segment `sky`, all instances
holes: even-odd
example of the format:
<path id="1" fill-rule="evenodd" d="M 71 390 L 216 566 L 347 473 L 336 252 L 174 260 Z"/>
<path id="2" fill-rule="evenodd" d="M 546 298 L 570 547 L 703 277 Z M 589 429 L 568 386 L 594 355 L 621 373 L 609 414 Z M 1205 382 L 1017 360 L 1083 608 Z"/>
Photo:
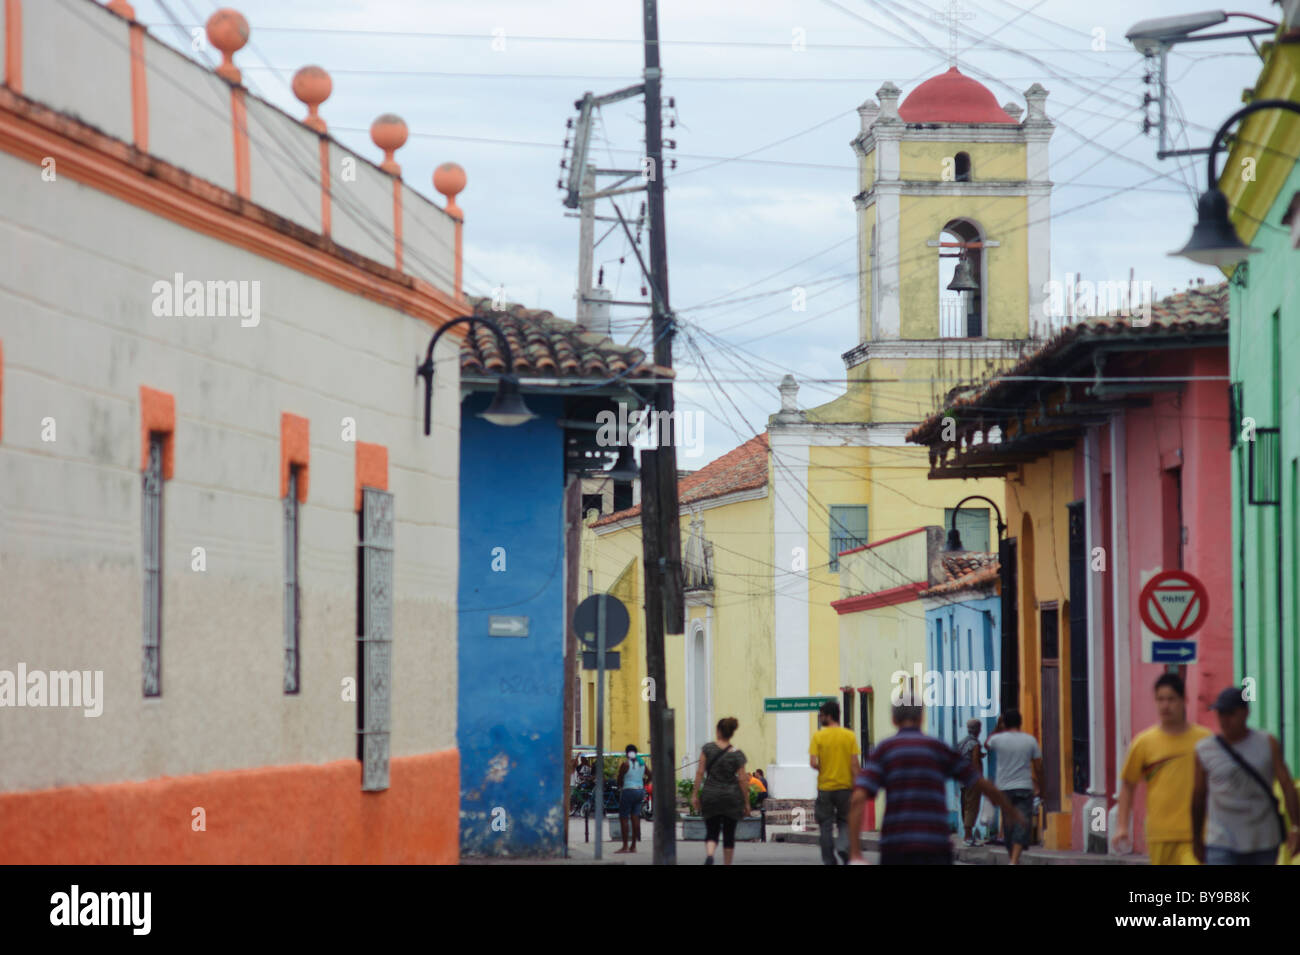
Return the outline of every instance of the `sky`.
<path id="1" fill-rule="evenodd" d="M 776 384 L 787 371 L 800 380 L 799 405 L 813 407 L 843 391 L 843 353 L 858 344 L 854 138 L 860 127 L 856 109 L 888 79 L 906 93 L 949 66 L 950 29 L 936 18 L 945 0 L 659 0 L 667 129 L 677 167 L 665 171 L 670 299 L 684 329 L 675 342 L 678 408 L 697 414 L 695 447 L 684 450 L 679 466 L 693 470 L 754 435 L 781 406 Z M 457 200 L 465 215 L 466 290 L 573 317 L 579 228 L 556 185 L 575 100 L 641 82 L 641 0 L 480 0 L 453 2 L 381 0 L 243 0 L 235 5 L 251 24 L 251 42 L 235 56 L 250 90 L 295 115 L 306 114 L 288 86 L 296 69 L 314 63 L 331 72 L 334 93 L 320 110 L 334 136 L 363 155 L 382 158 L 367 132 L 374 117 L 392 111 L 405 119 L 411 137 L 397 155 L 408 184 L 442 203 L 430 184 L 435 166 L 451 160 L 465 168 L 469 184 Z M 1051 275 L 1057 281 L 1074 272 L 1094 281 L 1150 281 L 1159 297 L 1221 274 L 1167 254 L 1185 243 L 1195 219 L 1195 201 L 1205 182 L 1205 156 L 1157 161 L 1155 136 L 1142 134 L 1144 92 L 1144 60 L 1123 35 L 1139 20 L 1188 12 L 1179 1 L 964 0 L 956 51 L 959 69 L 985 83 L 1000 103 L 1024 104 L 1023 91 L 1037 81 L 1048 90 L 1047 113 L 1057 127 L 1051 142 Z M 1176 146 L 1205 146 L 1258 74 L 1260 62 L 1245 38 L 1178 46 L 1169 60 Z M 591 157 L 602 165 L 639 167 L 644 129 L 640 98 L 604 108 L 593 136 Z M 219 6 L 215 0 L 135 0 L 137 16 L 160 39 L 192 53 L 191 32 Z M 646 301 L 636 259 L 619 229 L 597 245 L 596 261 L 616 299 Z M 647 346 L 646 307 L 615 308 L 613 338 Z M 1246 0 L 1235 9 L 1277 19 L 1276 5 Z M 792 310 L 793 286 L 806 288 L 806 311 Z M 624 215 L 637 214 L 640 195 L 620 198 Z"/>

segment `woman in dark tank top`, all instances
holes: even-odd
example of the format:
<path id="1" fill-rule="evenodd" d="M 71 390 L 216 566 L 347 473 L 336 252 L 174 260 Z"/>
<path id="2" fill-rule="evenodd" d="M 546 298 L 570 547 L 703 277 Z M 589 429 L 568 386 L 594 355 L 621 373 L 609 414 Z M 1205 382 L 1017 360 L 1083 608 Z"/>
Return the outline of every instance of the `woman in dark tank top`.
<path id="1" fill-rule="evenodd" d="M 712 864 L 720 834 L 724 849 L 724 865 L 733 864 L 736 824 L 749 814 L 748 777 L 745 754 L 731 745 L 731 739 L 738 727 L 738 720 L 729 717 L 718 721 L 716 741 L 705 744 L 698 760 L 693 805 L 706 822 L 706 864 Z"/>

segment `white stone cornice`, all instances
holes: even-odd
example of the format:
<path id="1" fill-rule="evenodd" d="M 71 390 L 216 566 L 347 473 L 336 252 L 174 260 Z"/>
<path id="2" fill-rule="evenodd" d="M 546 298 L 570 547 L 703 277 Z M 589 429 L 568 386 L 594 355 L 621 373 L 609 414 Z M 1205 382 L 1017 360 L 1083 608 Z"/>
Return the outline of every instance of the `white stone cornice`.
<path id="1" fill-rule="evenodd" d="M 972 197 L 1023 197 L 1040 189 L 1045 185 L 1026 180 L 953 182 L 934 180 L 878 180 L 861 196 L 864 200 L 873 194 L 886 195 Z M 1050 189 L 1051 183 L 1046 183 L 1046 188 Z"/>
<path id="2" fill-rule="evenodd" d="M 952 142 L 957 144 L 975 142 L 998 143 L 1019 143 L 1025 141 L 1027 130 L 1022 124 L 919 124 L 906 126 L 901 139 L 908 142 Z"/>
<path id="3" fill-rule="evenodd" d="M 774 454 L 780 455 L 782 449 L 794 447 L 906 447 L 905 435 L 920 422 L 865 423 L 861 422 L 811 422 L 806 424 L 770 429 L 769 436 Z"/>
<path id="4" fill-rule="evenodd" d="M 852 369 L 871 359 L 896 360 L 948 358 L 957 357 L 990 360 L 1014 359 L 1020 357 L 1026 341 L 1015 339 L 935 339 L 928 340 L 901 340 L 865 342 L 842 355 L 846 368 Z"/>

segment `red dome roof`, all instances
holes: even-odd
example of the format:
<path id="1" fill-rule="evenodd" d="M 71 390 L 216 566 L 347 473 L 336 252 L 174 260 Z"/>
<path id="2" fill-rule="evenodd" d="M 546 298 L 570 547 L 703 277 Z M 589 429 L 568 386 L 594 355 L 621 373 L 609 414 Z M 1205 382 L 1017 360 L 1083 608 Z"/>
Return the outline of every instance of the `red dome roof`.
<path id="1" fill-rule="evenodd" d="M 963 74 L 955 67 L 920 84 L 899 106 L 899 115 L 903 121 L 911 123 L 995 123 L 1010 124 L 1016 122 L 998 104 L 992 92 L 977 81 Z"/>

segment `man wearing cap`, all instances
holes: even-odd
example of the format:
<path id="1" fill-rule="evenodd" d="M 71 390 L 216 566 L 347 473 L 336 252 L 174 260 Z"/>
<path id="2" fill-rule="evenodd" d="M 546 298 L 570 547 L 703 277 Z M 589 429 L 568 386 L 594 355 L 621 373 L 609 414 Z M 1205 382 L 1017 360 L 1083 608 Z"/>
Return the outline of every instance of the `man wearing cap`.
<path id="1" fill-rule="evenodd" d="M 1300 801 L 1277 740 L 1268 733 L 1248 728 L 1249 708 L 1239 687 L 1224 688 L 1211 708 L 1217 712 L 1221 734 L 1200 740 L 1195 747 L 1195 774 L 1191 808 L 1193 827 L 1193 851 L 1198 861 L 1212 865 L 1276 865 L 1279 844 L 1284 840 L 1293 854 L 1300 850 L 1300 827 L 1285 828 L 1271 787 L 1274 779 L 1281 785 L 1290 820 L 1300 819 Z"/>

